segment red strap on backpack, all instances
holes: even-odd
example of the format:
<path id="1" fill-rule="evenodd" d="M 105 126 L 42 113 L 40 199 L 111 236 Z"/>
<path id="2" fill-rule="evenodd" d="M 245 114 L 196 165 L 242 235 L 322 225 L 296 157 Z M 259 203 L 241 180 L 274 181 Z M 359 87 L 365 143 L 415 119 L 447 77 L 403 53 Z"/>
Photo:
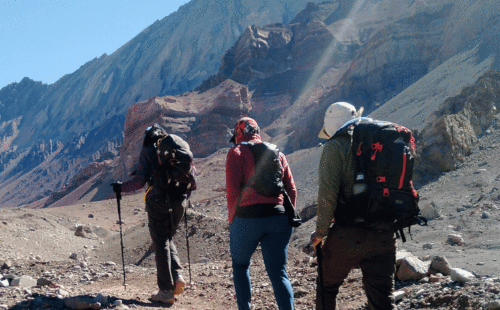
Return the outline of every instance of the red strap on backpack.
<path id="1" fill-rule="evenodd" d="M 372 146 L 371 146 L 374 151 L 374 152 L 371 158 L 372 161 L 375 160 L 376 156 L 377 153 L 382 151 L 383 149 L 383 145 L 381 143 L 377 142 L 377 143 L 372 144 Z"/>

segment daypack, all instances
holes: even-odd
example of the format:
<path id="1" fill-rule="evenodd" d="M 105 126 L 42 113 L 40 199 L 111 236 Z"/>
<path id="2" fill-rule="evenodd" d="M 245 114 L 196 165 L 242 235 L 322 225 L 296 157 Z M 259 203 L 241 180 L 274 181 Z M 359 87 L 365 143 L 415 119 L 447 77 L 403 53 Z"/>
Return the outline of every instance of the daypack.
<path id="1" fill-rule="evenodd" d="M 420 210 L 418 206 L 419 196 L 412 183 L 414 160 L 412 151 L 415 147 L 415 141 L 410 130 L 400 125 L 383 121 L 361 119 L 339 130 L 332 138 L 339 135 L 352 134 L 352 149 L 356 162 L 357 169 L 352 196 L 348 200 L 342 192 L 339 196 L 339 207 L 336 211 L 335 218 L 343 222 L 365 226 L 382 231 L 392 230 L 400 233 L 404 243 L 406 240 L 402 229 L 416 224 L 425 225 L 427 220 L 419 215 Z"/>
<path id="2" fill-rule="evenodd" d="M 193 163 L 193 155 L 187 142 L 175 134 L 169 134 L 158 140 L 155 145 L 160 168 L 159 175 L 160 180 L 163 186 L 167 186 L 176 183 L 194 183 L 194 177 L 193 172 L 194 168 Z"/>
<path id="3" fill-rule="evenodd" d="M 285 189 L 282 179 L 282 169 L 279 157 L 279 150 L 276 145 L 265 142 L 259 143 L 241 142 L 240 145 L 247 145 L 250 149 L 254 157 L 255 164 L 254 173 L 249 180 L 249 186 L 255 189 L 260 194 L 267 197 L 277 197 L 281 194 L 283 194 L 284 201 L 283 205 L 285 209 L 285 214 L 288 218 L 288 222 L 291 227 L 298 227 L 302 224 L 302 220 L 297 210 L 292 204 L 291 199 Z"/>
<path id="4" fill-rule="evenodd" d="M 247 145 L 250 149 L 254 157 L 255 164 L 254 175 L 249 181 L 249 186 L 255 189 L 260 194 L 267 197 L 276 197 L 280 195 L 284 187 L 282 180 L 282 172 L 278 154 L 279 154 L 279 150 L 275 145 L 265 142 L 259 143 L 241 142 L 240 145 Z"/>

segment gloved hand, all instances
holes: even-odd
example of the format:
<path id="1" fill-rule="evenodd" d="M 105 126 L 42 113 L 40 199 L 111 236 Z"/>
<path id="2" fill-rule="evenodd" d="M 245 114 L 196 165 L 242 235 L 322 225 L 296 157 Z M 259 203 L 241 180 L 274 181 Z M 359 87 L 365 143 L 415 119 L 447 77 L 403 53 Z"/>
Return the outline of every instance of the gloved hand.
<path id="1" fill-rule="evenodd" d="M 323 239 L 324 238 L 320 238 L 316 236 L 314 236 L 312 240 L 312 245 L 314 250 L 316 250 L 316 248 L 319 244 L 320 248 L 321 248 L 323 244 L 322 245 Z"/>
<path id="2" fill-rule="evenodd" d="M 118 182 L 111 183 L 112 188 L 113 186 L 113 191 L 116 193 L 121 193 L 122 191 L 122 187 L 121 189 L 122 182 L 120 181 L 116 181 Z"/>

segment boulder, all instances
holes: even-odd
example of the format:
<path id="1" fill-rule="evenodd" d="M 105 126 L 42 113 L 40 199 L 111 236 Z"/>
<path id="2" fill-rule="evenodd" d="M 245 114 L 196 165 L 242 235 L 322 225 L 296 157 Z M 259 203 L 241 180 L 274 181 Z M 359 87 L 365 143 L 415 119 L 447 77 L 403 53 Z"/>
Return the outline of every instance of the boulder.
<path id="1" fill-rule="evenodd" d="M 414 280 L 419 280 L 427 276 L 428 272 L 428 269 L 425 263 L 413 256 L 408 256 L 402 260 L 401 264 L 398 269 L 396 273 L 396 277 L 401 281 Z"/>
<path id="2" fill-rule="evenodd" d="M 451 277 L 452 281 L 463 283 L 464 283 L 475 280 L 476 277 L 472 273 L 467 271 L 463 269 L 457 268 L 452 268 Z"/>
<path id="3" fill-rule="evenodd" d="M 435 275 L 439 273 L 443 275 L 450 275 L 452 271 L 451 265 L 450 264 L 446 258 L 447 257 L 441 256 L 434 256 L 432 259 L 429 269 L 429 273 Z"/>

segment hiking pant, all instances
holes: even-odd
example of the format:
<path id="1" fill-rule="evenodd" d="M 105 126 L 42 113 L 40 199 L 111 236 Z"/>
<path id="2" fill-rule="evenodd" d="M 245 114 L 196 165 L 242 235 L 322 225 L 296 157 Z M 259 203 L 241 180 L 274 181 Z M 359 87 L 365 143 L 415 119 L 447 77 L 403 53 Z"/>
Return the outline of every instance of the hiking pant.
<path id="1" fill-rule="evenodd" d="M 353 268 L 360 267 L 362 272 L 364 289 L 367 296 L 369 309 L 384 310 L 396 309 L 392 295 L 394 284 L 394 275 L 396 267 L 396 240 L 393 232 L 379 232 L 360 227 L 334 225 L 331 229 L 322 249 L 323 253 L 323 285 L 318 283 L 316 310 L 336 309 L 336 297 L 343 282 Z M 321 309 L 320 292 L 324 293 L 326 309 Z"/>
<path id="2" fill-rule="evenodd" d="M 175 287 L 175 280 L 182 275 L 182 269 L 176 247 L 172 239 L 175 234 L 184 213 L 184 204 L 185 200 L 169 201 L 160 201 L 151 199 L 146 201 L 146 209 L 148 213 L 149 227 L 150 234 L 154 245 L 155 257 L 157 272 L 157 282 L 160 290 L 172 291 Z"/>
<path id="3" fill-rule="evenodd" d="M 288 223 L 287 217 L 283 215 L 253 218 L 244 218 L 236 216 L 230 226 L 230 249 L 232 260 L 233 273 L 238 309 L 241 310 L 249 310 L 251 302 L 251 281 L 249 271 L 251 257 L 260 242 L 265 267 L 268 275 L 272 284 L 277 303 L 280 310 L 290 310 L 294 309 L 294 296 L 290 281 L 286 272 L 286 268 L 288 244 L 292 233 L 292 228 Z"/>

